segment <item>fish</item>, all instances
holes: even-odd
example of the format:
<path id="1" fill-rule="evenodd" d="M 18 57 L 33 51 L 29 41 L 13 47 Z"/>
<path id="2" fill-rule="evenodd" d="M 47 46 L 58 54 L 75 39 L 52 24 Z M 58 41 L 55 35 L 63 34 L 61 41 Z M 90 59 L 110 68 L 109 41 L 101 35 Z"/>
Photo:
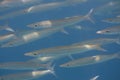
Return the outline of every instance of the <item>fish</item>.
<path id="1" fill-rule="evenodd" d="M 54 2 L 42 4 L 40 4 L 32 6 L 26 8 L 25 6 L 25 8 L 10 12 L 6 14 L 4 14 L 0 16 L 0 20 L 4 20 L 12 18 L 23 15 L 28 14 L 39 12 L 50 10 L 57 8 L 66 6 L 66 3 L 68 5 L 69 3 L 69 7 L 71 5 L 73 5 L 73 3 L 71 3 L 71 0 L 69 2 L 69 0 L 66 2 L 67 1 L 58 2 Z M 72 2 L 76 2 L 74 4 L 77 4 L 82 2 L 86 2 L 86 0 L 76 0 Z M 38 1 L 37 1 L 38 3 L 40 2 Z M 33 1 L 34 0 L 32 0 L 32 1 Z"/>
<path id="2" fill-rule="evenodd" d="M 23 54 L 26 56 L 39 57 L 37 56 L 41 57 L 45 57 L 58 56 L 67 56 L 73 54 L 86 52 L 92 50 L 99 49 L 100 48 L 99 45 L 95 44 L 96 45 L 90 45 L 84 44 L 86 45 L 75 45 L 61 46 L 49 48 L 37 50 Z"/>
<path id="3" fill-rule="evenodd" d="M 60 65 L 60 67 L 68 68 L 72 68 L 77 67 L 86 66 L 90 65 L 104 62 L 117 58 L 119 59 L 120 55 L 120 52 L 116 53 L 107 55 L 98 55 L 86 57 L 73 60 Z"/>
<path id="4" fill-rule="evenodd" d="M 0 3 L 0 7 L 3 8 L 8 8 L 9 9 L 19 7 L 24 7 L 32 5 L 35 5 L 37 2 L 37 4 L 41 2 L 41 0 L 33 0 L 35 1 L 31 0 L 2 0 Z"/>
<path id="5" fill-rule="evenodd" d="M 0 38 L 0 43 L 2 43 L 7 42 L 16 38 L 17 37 L 13 34 L 7 34 L 5 35 L 1 35 Z"/>
<path id="6" fill-rule="evenodd" d="M 24 55 L 26 56 L 39 57 L 37 56 L 44 57 L 59 56 L 64 56 L 68 55 L 66 56 L 73 54 L 86 52 L 92 50 L 107 51 L 101 47 L 101 46 L 113 43 L 119 43 L 119 39 L 105 38 L 96 38 L 98 39 L 94 39 L 81 42 L 70 44 L 72 45 L 60 46 L 48 48 L 37 50 L 30 52 L 25 53 Z"/>
<path id="7" fill-rule="evenodd" d="M 64 0 L 66 1 L 54 2 L 53 2 L 42 4 L 32 6 L 27 9 L 28 13 L 33 13 L 38 12 L 45 11 L 49 10 L 63 7 L 70 6 L 74 4 L 83 3 L 81 2 L 86 2 L 88 0 L 73 0 L 75 1 L 69 0 Z"/>
<path id="8" fill-rule="evenodd" d="M 120 7 L 120 2 L 118 1 L 108 1 L 110 2 L 103 4 L 105 5 L 99 6 L 96 8 L 95 7 L 94 14 L 95 15 L 103 16 L 105 13 L 106 15 L 104 16 L 110 15 L 111 15 L 115 14 L 113 15 L 117 14 L 114 12 L 119 11 Z"/>
<path id="9" fill-rule="evenodd" d="M 3 30 L 10 31 L 11 32 L 15 32 L 15 30 L 11 28 L 11 27 L 6 24 L 7 25 L 1 26 L 0 27 L 0 31 Z"/>
<path id="10" fill-rule="evenodd" d="M 71 45 L 86 45 L 84 44 L 91 45 L 97 44 L 100 45 L 104 45 L 116 43 L 119 44 L 119 38 L 94 38 L 96 39 L 92 39 L 81 42 L 78 42 Z"/>
<path id="11" fill-rule="evenodd" d="M 22 32 L 18 31 L 18 32 L 14 34 L 18 37 L 17 38 L 6 43 L 0 46 L 3 48 L 6 47 L 14 47 L 22 45 L 35 41 L 39 39 L 42 39 L 47 37 L 53 34 L 62 30 L 64 28 L 49 28 L 51 29 L 37 30 L 26 30 Z"/>
<path id="12" fill-rule="evenodd" d="M 53 27 L 51 28 L 57 27 L 66 26 L 70 26 L 85 20 L 88 20 L 94 23 L 94 22 L 91 18 L 92 13 L 94 9 L 90 9 L 90 10 L 86 15 L 82 16 L 83 15 L 69 17 L 68 18 L 53 20 L 48 20 L 37 22 L 30 24 L 26 25 L 31 28 L 40 29 L 50 28 Z"/>
<path id="13" fill-rule="evenodd" d="M 97 31 L 96 33 L 98 34 L 111 35 L 115 35 L 120 34 L 120 26 L 112 26 L 114 27 L 109 27 L 102 30 Z"/>
<path id="14" fill-rule="evenodd" d="M 120 17 L 117 17 L 113 18 L 108 18 L 104 20 L 102 20 L 103 22 L 112 23 L 120 23 Z"/>
<path id="15" fill-rule="evenodd" d="M 50 65 L 48 64 L 42 64 L 29 61 L 30 62 L 26 61 L 28 62 L 8 62 L 0 63 L 0 69 L 4 69 L 15 70 L 31 70 L 44 69 L 48 69 L 46 68 Z"/>
<path id="16" fill-rule="evenodd" d="M 13 18 L 19 16 L 27 14 L 27 9 L 25 8 L 26 9 L 22 9 L 10 12 L 6 14 L 4 14 L 0 16 L 0 20 L 5 20 Z"/>
<path id="17" fill-rule="evenodd" d="M 48 74 L 52 74 L 55 75 L 54 69 L 52 67 L 51 69 L 43 70 L 29 71 L 27 71 L 19 73 L 10 74 L 2 76 L 0 76 L 0 80 L 29 80 L 36 79 Z"/>

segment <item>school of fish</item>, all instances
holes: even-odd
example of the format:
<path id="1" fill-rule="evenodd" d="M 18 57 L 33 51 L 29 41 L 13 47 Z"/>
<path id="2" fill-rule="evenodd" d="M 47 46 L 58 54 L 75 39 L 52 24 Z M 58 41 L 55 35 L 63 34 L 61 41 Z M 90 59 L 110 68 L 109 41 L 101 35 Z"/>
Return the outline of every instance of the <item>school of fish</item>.
<path id="1" fill-rule="evenodd" d="M 22 50 L 25 57 L 29 57 L 33 58 L 25 61 L 15 61 L 1 62 L 0 60 L 0 69 L 13 70 L 19 70 L 24 72 L 22 72 L 9 74 L 0 76 L 0 80 L 35 80 L 40 78 L 48 74 L 52 74 L 53 75 L 57 78 L 59 78 L 59 75 L 57 75 L 55 69 L 56 66 L 54 61 L 62 59 L 66 57 L 70 58 L 70 60 L 66 62 L 66 61 L 59 65 L 58 67 L 67 69 L 72 68 L 88 66 L 98 64 L 109 61 L 115 59 L 119 59 L 120 57 L 120 51 L 115 52 L 108 54 L 101 54 L 104 53 L 108 53 L 106 52 L 110 49 L 103 48 L 105 47 L 114 44 L 118 46 L 120 45 L 120 37 L 119 39 L 120 33 L 120 1 L 118 0 L 98 0 L 99 3 L 102 3 L 102 5 L 98 5 L 94 7 L 92 7 L 83 14 L 79 15 L 73 13 L 72 16 L 61 17 L 64 13 L 59 13 L 59 18 L 42 19 L 39 17 L 34 22 L 34 16 L 38 14 L 36 13 L 45 14 L 49 14 L 49 11 L 62 9 L 66 9 L 70 7 L 73 7 L 81 5 L 86 5 L 90 3 L 91 1 L 93 2 L 96 0 L 55 0 L 51 0 L 47 2 L 43 0 L 0 0 L 0 46 L 1 50 L 4 49 L 14 48 L 27 45 L 28 43 L 32 43 L 28 45 L 33 45 L 35 41 L 40 40 L 38 41 L 43 40 L 47 38 L 47 39 L 49 43 L 49 38 L 47 37 L 53 36 L 58 34 L 56 33 L 62 32 L 64 36 L 65 35 L 70 35 L 70 34 L 67 30 L 71 29 L 69 30 L 75 29 L 79 31 L 86 30 L 86 31 L 91 30 L 95 32 L 93 33 L 99 36 L 106 36 L 104 37 L 98 37 L 81 41 L 75 42 L 68 44 L 64 45 L 64 44 L 56 46 L 47 47 L 42 49 L 40 48 L 34 49 L 33 47 L 34 50 L 30 49 L 30 50 L 26 52 Z M 16 29 L 9 25 L 11 21 L 17 18 L 22 18 L 22 16 L 28 16 L 30 17 L 32 21 L 26 23 L 25 24 L 24 19 L 20 20 L 20 24 L 24 24 L 26 29 Z M 85 22 L 89 24 L 95 25 L 99 25 L 99 22 L 106 24 L 105 28 L 98 27 L 100 28 L 94 31 L 95 27 L 91 27 L 88 24 L 88 29 L 82 26 L 77 26 L 79 23 L 80 25 Z M 90 51 L 96 51 L 95 55 L 82 57 L 76 59 L 73 55 L 84 55 L 89 54 Z M 99 76 L 101 75 L 93 74 L 96 75 L 88 80 L 98 80 Z M 96 18 L 93 16 L 97 16 L 100 17 L 100 20 L 96 21 Z M 103 19 L 101 19 L 102 16 L 107 16 Z M 81 38 L 85 36 L 84 35 L 79 37 Z M 1 24 L 1 22 L 3 22 L 6 24 Z M 111 24 L 114 26 L 109 26 L 109 24 Z M 98 55 L 97 52 L 101 52 Z M 114 37 L 109 37 L 111 36 L 116 36 Z M 55 40 L 52 37 L 53 41 Z M 1 51 L 0 54 L 2 54 Z M 39 45 L 41 44 L 36 44 Z"/>

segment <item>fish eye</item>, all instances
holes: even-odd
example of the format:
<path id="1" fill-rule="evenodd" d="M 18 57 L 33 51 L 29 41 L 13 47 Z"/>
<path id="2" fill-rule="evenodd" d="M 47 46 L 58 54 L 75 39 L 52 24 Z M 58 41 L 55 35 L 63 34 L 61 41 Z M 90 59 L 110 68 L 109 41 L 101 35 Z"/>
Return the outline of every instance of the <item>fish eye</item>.
<path id="1" fill-rule="evenodd" d="M 37 53 L 32 54 L 35 55 L 37 55 Z"/>
<path id="2" fill-rule="evenodd" d="M 34 26 L 37 27 L 37 25 Z"/>
<path id="3" fill-rule="evenodd" d="M 106 30 L 105 32 L 110 32 L 110 30 Z"/>

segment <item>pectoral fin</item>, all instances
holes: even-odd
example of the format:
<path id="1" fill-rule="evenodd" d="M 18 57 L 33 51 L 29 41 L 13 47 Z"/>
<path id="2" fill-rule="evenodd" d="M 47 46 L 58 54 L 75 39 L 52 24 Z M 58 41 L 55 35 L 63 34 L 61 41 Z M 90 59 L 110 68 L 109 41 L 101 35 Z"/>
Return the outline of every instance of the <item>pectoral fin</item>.
<path id="1" fill-rule="evenodd" d="M 69 35 L 69 34 L 66 30 L 62 29 L 61 28 L 61 32 L 67 35 Z"/>
<path id="2" fill-rule="evenodd" d="M 108 51 L 103 48 L 99 46 L 95 48 L 97 49 L 95 50 L 103 51 L 105 52 Z"/>

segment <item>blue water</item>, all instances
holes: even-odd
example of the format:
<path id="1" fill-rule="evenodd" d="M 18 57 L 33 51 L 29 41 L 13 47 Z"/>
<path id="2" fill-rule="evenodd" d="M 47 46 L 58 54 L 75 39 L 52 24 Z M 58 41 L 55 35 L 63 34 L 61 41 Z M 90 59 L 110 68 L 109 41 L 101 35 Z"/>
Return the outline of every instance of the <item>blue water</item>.
<path id="1" fill-rule="evenodd" d="M 69 35 L 63 34 L 65 33 L 58 32 L 52 35 L 42 39 L 37 40 L 28 44 L 23 45 L 15 47 L 7 48 L 0 48 L 0 62 L 5 62 L 22 61 L 26 61 L 32 59 L 32 57 L 24 56 L 24 53 L 39 49 L 47 48 L 57 46 L 68 45 L 74 43 L 83 41 L 96 38 L 105 37 L 115 38 L 119 36 L 117 35 L 111 35 L 113 36 L 107 35 L 102 35 L 96 34 L 96 31 L 109 27 L 118 25 L 120 24 L 115 24 L 105 23 L 100 20 L 118 15 L 111 12 L 111 14 L 105 14 L 101 12 L 101 15 L 98 15 L 92 14 L 93 19 L 95 22 L 96 23 L 92 23 L 89 21 L 84 21 L 74 25 L 72 26 L 77 26 L 81 25 L 83 29 L 79 30 L 72 28 L 73 29 L 68 28 L 65 30 L 69 32 Z M 69 57 L 65 57 L 54 61 L 55 66 L 56 64 L 55 71 L 57 77 L 51 74 L 46 75 L 40 78 L 33 80 L 88 80 L 93 77 L 97 75 L 99 75 L 101 76 L 97 79 L 100 80 L 120 80 L 120 63 L 119 59 L 116 59 L 109 61 L 97 64 L 82 67 L 72 68 L 60 68 L 59 65 L 70 60 L 70 58 Z M 44 20 L 55 19 L 59 19 L 72 16 L 80 15 L 84 15 L 89 12 L 90 9 L 94 8 L 94 9 L 100 6 L 103 6 L 104 4 L 109 2 L 111 0 L 88 0 L 88 2 L 70 6 L 64 7 L 46 11 L 34 13 L 32 14 L 24 15 L 8 19 L 5 20 L 1 20 L 1 25 L 4 25 L 5 21 L 8 21 L 9 25 L 10 26 L 14 29 L 17 30 L 22 29 L 24 30 L 29 28 L 25 26 L 30 23 Z M 97 51 L 96 50 L 87 52 L 85 54 L 81 55 L 73 55 L 74 58 L 77 58 L 85 56 L 89 56 L 99 54 L 108 54 L 115 53 L 120 51 L 120 47 L 118 44 L 114 43 L 115 44 L 112 44 L 104 46 L 105 49 L 107 49 L 107 52 Z M 14 73 L 24 72 L 25 71 L 15 70 L 10 70 L 0 69 L 0 76 Z M 4 12 L 0 12 L 0 14 L 4 14 L 9 12 L 5 11 Z M 43 2 L 49 2 L 52 0 L 47 0 Z M 57 1 L 59 0 L 55 0 L 53 1 Z"/>

